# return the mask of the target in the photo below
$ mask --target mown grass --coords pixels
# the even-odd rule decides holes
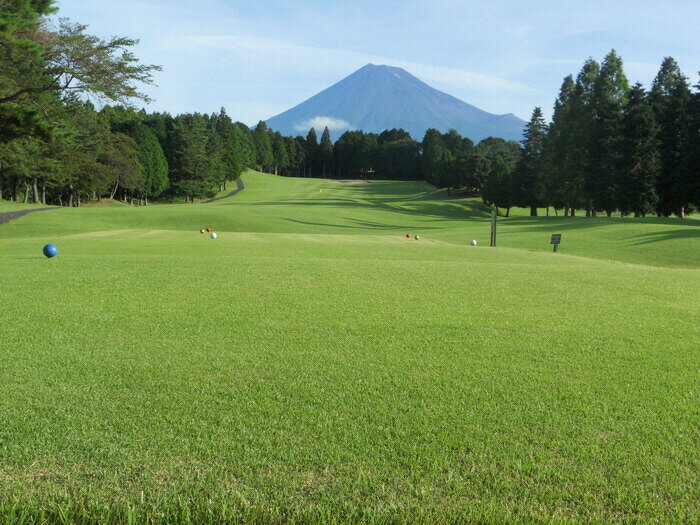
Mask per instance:
[[[478,199],[446,199],[443,191],[436,191],[426,183],[377,181],[362,185],[340,184],[319,179],[293,179],[249,172],[243,176],[247,189],[232,199],[208,204],[185,204],[89,209],[62,209],[46,215],[37,214],[6,225],[0,231],[0,238],[59,235],[121,229],[156,229],[190,231],[210,226],[219,231],[241,232],[400,236],[410,233],[445,243],[467,245],[473,238],[483,245],[488,245],[490,233],[489,212]],[[600,217],[592,219],[583,217],[528,217],[525,210],[514,209],[510,218],[499,218],[498,245],[502,247],[549,252],[551,233],[563,233],[560,253],[655,266],[699,268],[700,218],[678,219]]]
[[[578,234],[598,241],[589,257],[535,251],[528,243],[544,232],[535,229],[545,218],[502,220],[503,244],[524,243],[526,248],[469,248],[463,241],[488,230],[488,219],[476,203],[445,200],[416,184],[376,183],[360,187],[247,174],[247,189],[232,200],[205,205],[62,210],[33,214],[0,227],[0,330],[0,514],[6,521],[304,521],[308,522],[621,521],[697,522],[700,518],[698,374],[700,370],[700,281],[697,240],[687,235],[684,248],[672,238],[638,245],[642,264],[607,261],[603,255],[619,253],[613,231],[630,236],[692,230],[694,222],[631,221],[564,231],[564,242]],[[59,257],[41,258],[41,244],[49,239],[59,244]],[[210,223],[221,233],[215,242],[197,231]],[[406,228],[422,237],[418,242],[402,238]],[[667,259],[689,268],[663,268]]]
[[[43,207],[46,205],[36,204],[30,204],[20,203],[13,201],[9,201],[0,199],[0,213],[15,211],[26,209],[41,207]]]

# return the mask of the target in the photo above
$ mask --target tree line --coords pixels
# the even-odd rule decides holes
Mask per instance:
[[[673,58],[666,58],[648,92],[639,84],[629,87],[619,56],[612,50],[601,64],[590,58],[576,77],[566,76],[555,103],[552,121],[546,124],[540,108],[535,108],[521,143],[490,137],[476,144],[453,129],[447,132],[428,129],[419,143],[401,128],[372,133],[356,130],[346,131],[333,144],[328,127],[322,131],[320,141],[314,128],[305,136],[284,136],[260,122],[253,128],[229,118],[224,109],[210,115],[191,113],[175,115],[134,110],[133,101],[150,101],[136,86],[150,83],[157,66],[140,64],[130,50],[136,41],[119,37],[103,40],[85,33],[85,26],[62,19],[53,24],[48,17],[56,11],[51,0],[4,0],[0,18],[0,198],[75,207],[88,200],[114,198],[143,205],[154,199],[182,198],[191,202],[223,190],[247,168],[287,176],[306,177],[423,180],[443,189],[481,196],[485,203],[509,210],[512,206],[529,207],[533,216],[539,208],[562,210],[564,215],[608,213],[675,215],[682,217],[700,203],[700,85],[693,90]],[[89,99],[100,101],[99,111]]]
[[[603,212],[610,216],[615,212],[642,217],[652,213],[662,216],[684,216],[700,205],[700,84],[693,90],[673,57],[665,58],[649,90],[638,83],[630,87],[624,73],[622,60],[613,49],[600,64],[592,59],[587,60],[576,78],[570,75],[565,78],[554,106],[552,121],[548,125],[537,107],[525,128],[521,158],[511,172],[495,165],[482,190],[485,201],[506,209],[512,206],[529,207],[533,216],[541,207],[559,209],[572,217],[579,209],[589,217]]]

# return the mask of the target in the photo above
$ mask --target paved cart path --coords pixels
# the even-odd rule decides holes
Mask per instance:
[[[61,207],[45,207],[43,208],[36,208],[26,209],[8,212],[0,213],[0,225],[21,217],[29,213],[41,211],[45,211],[54,209],[58,209]]]
[[[223,196],[207,200],[201,203],[209,203],[226,198],[232,197],[241,191],[245,189],[245,187],[240,177],[236,180],[237,188],[231,192]]]

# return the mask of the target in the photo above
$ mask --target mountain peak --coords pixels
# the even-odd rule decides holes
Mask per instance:
[[[501,115],[490,114],[430,86],[400,67],[368,63],[340,81],[300,104],[266,121],[268,127],[287,135],[306,134],[311,127],[322,129],[327,126],[334,141],[346,130],[360,130],[378,133],[385,129],[402,128],[409,132],[414,139],[421,141],[427,128],[435,128],[443,132],[454,129],[475,141],[491,136],[520,140],[525,122],[511,114]]]

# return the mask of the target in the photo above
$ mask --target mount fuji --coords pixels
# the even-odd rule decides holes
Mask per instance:
[[[417,141],[421,141],[427,128],[435,128],[442,132],[453,129],[476,142],[490,136],[516,140],[521,140],[525,122],[511,113],[500,115],[489,113],[430,86],[400,67],[368,64],[350,75],[294,107],[267,120],[267,126],[286,135],[306,135],[312,126],[319,136],[327,125],[334,141],[346,130],[357,130],[378,133],[386,129],[403,128]]]

